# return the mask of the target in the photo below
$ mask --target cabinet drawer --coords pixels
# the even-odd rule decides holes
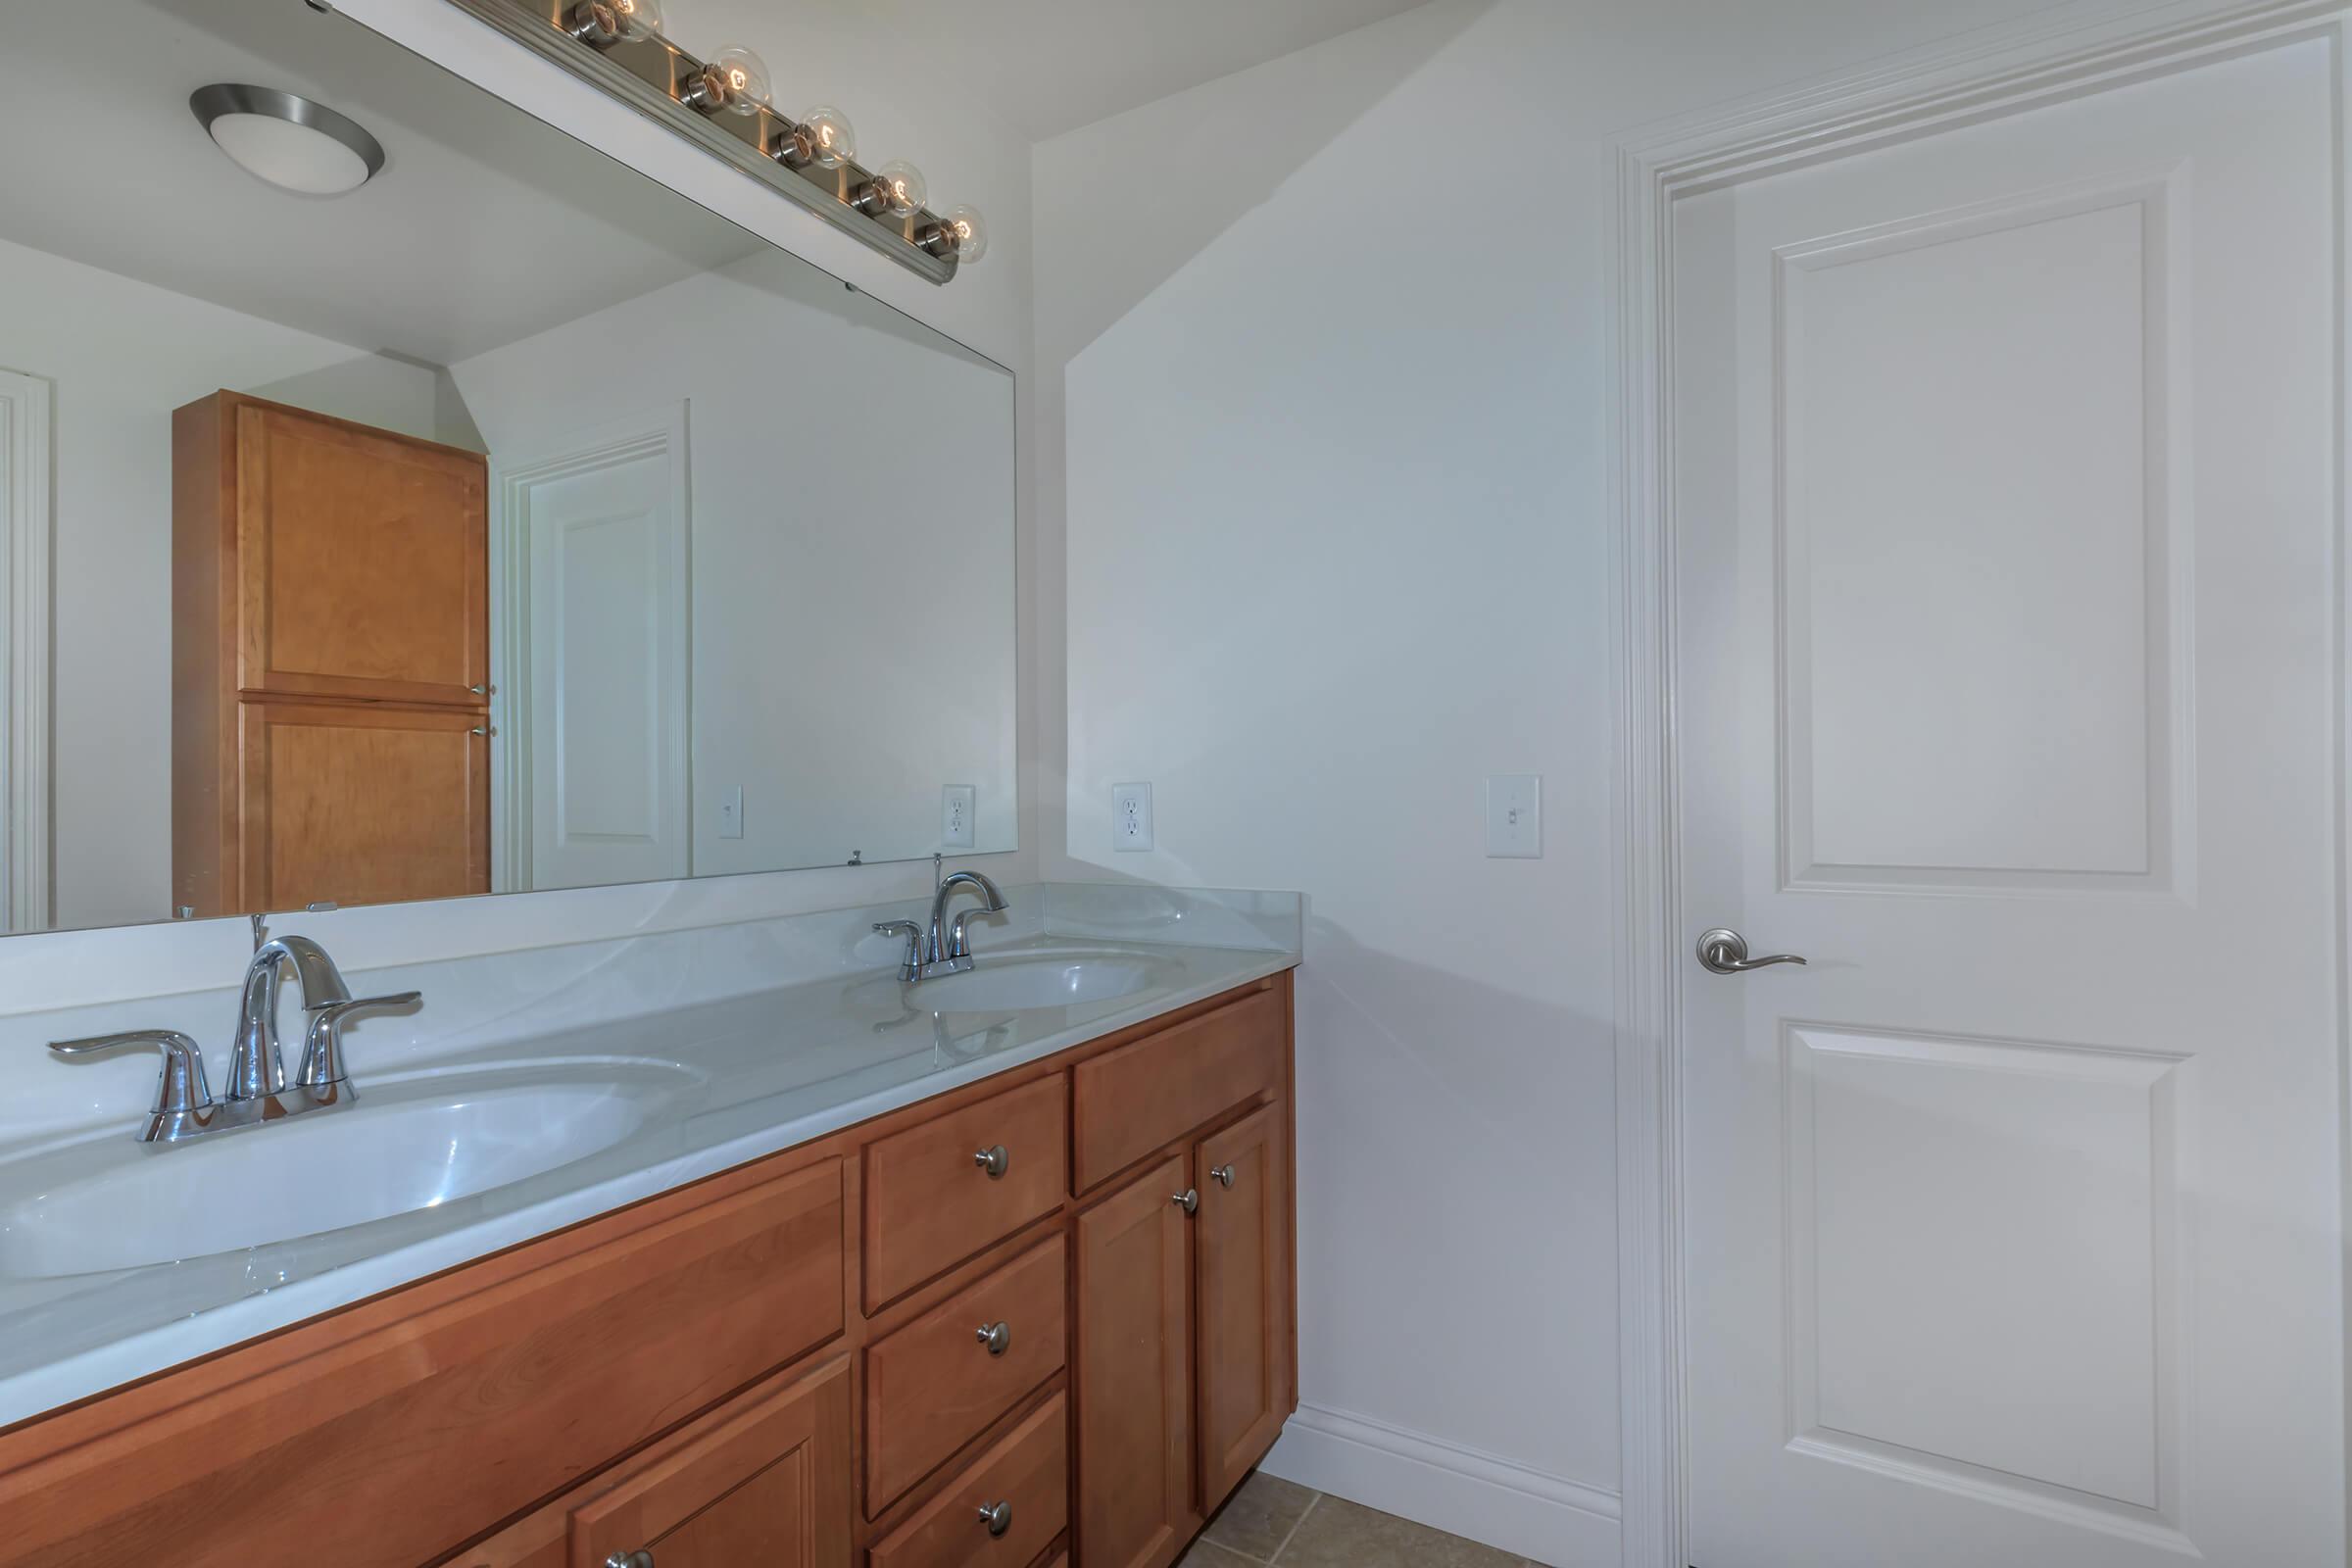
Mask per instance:
[[[1286,1037],[1281,995],[1272,990],[1259,992],[1200,1017],[1082,1063],[1074,1069],[1076,1176],[1082,1192],[1237,1106],[1281,1090]]]
[[[1067,1526],[1068,1458],[1066,1397],[1058,1394],[952,1482],[938,1496],[871,1549],[868,1568],[1027,1568]],[[993,1535],[982,1511],[1003,1504],[1010,1510],[1004,1535]]]
[[[1024,1253],[882,1341],[868,1351],[865,1386],[866,1496],[868,1517],[879,1515],[917,1482],[1013,1407],[1026,1395],[1062,1367],[1066,1358],[1065,1241],[1057,1236]],[[982,1331],[1003,1325],[1004,1348],[994,1354]]]
[[[962,1108],[866,1147],[864,1173],[864,1302],[870,1311],[1059,1207],[1067,1189],[1067,1086],[1058,1074]],[[994,1172],[978,1157],[1002,1147],[1002,1170]]]
[[[483,1528],[557,1492],[843,1330],[843,1169],[830,1159],[716,1199],[595,1245],[549,1241],[552,1261],[534,1266],[530,1248],[214,1358],[155,1385],[145,1399],[103,1401],[29,1430],[24,1441],[56,1446],[46,1458],[13,1469],[0,1443],[0,1507],[13,1551],[47,1568],[95,1568],[167,1559],[181,1568],[406,1568],[439,1559]],[[287,1486],[287,1456],[333,1485]]]

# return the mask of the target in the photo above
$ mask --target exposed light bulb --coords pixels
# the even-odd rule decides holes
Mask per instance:
[[[757,53],[745,48],[728,48],[720,52],[712,63],[725,85],[727,109],[740,115],[751,115],[772,103],[769,74],[765,64]]]
[[[986,253],[988,246],[988,232],[981,215],[977,209],[968,205],[958,205],[950,212],[943,225],[954,246],[959,264],[968,265],[978,262]]]
[[[835,170],[856,157],[856,135],[850,120],[837,109],[827,106],[810,108],[802,118],[801,128],[808,139],[813,161],[822,168]]]
[[[915,167],[904,160],[895,160],[876,170],[873,179],[876,205],[893,217],[904,219],[911,216],[922,207],[927,195],[923,176]]]
[[[565,30],[572,38],[599,49],[607,48],[618,42],[624,36],[618,11],[610,0],[581,0],[569,12],[564,24]]]
[[[664,24],[662,0],[604,0],[605,4],[617,15],[621,37],[633,41],[640,41],[661,35]]]

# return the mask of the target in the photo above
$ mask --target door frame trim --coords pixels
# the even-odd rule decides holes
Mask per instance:
[[[5,712],[0,714],[0,765],[5,771],[5,802],[0,813],[0,893],[7,933],[46,930],[53,919],[52,844],[52,561],[54,522],[52,476],[52,382],[38,376],[0,369],[0,477],[7,485],[0,507],[0,608],[8,618],[0,653],[5,662]]]
[[[2351,17],[2343,0],[2179,0],[2159,5],[2082,4],[1965,34],[1806,85],[1638,128],[1610,140],[1616,187],[1609,250],[1613,367],[1611,507],[1613,733],[1618,763],[1611,796],[1620,935],[1614,1000],[1618,1228],[1622,1562],[1629,1568],[1684,1568],[1687,1514],[1681,1032],[1677,989],[1686,921],[1679,906],[1673,510],[1672,213],[1675,199],[2189,69],[2207,61],[2317,36],[2332,41],[2338,82],[2338,225],[2352,209],[2341,138]],[[2344,534],[2347,442],[2337,435],[2334,647],[2336,727],[2339,1079],[2346,1078],[2344,933],[2347,755]],[[2339,416],[2346,376],[2345,236],[2339,227],[2335,320]]]

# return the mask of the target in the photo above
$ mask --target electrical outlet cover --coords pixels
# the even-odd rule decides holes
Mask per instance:
[[[1112,785],[1112,847],[1114,852],[1129,853],[1150,851],[1154,847],[1152,787],[1149,783],[1127,783]]]
[[[948,785],[943,787],[943,808],[941,842],[944,849],[971,849],[975,843],[976,787],[971,785]]]
[[[1541,858],[1542,851],[1541,776],[1535,774],[1492,775],[1486,783],[1486,855],[1490,858]]]

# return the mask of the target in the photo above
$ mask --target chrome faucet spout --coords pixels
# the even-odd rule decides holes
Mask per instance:
[[[967,925],[971,919],[1004,910],[1008,906],[999,887],[984,874],[962,869],[940,880],[930,913],[925,946],[924,976],[960,972],[972,967]],[[984,899],[985,908],[961,911],[949,928],[946,919],[946,908],[957,887],[970,886]]]
[[[350,993],[332,959],[313,940],[297,935],[266,941],[254,953],[244,979],[238,1021],[232,1044],[225,1100],[232,1102],[267,1099],[280,1094],[286,1085],[276,1021],[282,965],[292,963],[306,1011],[350,1002]]]

